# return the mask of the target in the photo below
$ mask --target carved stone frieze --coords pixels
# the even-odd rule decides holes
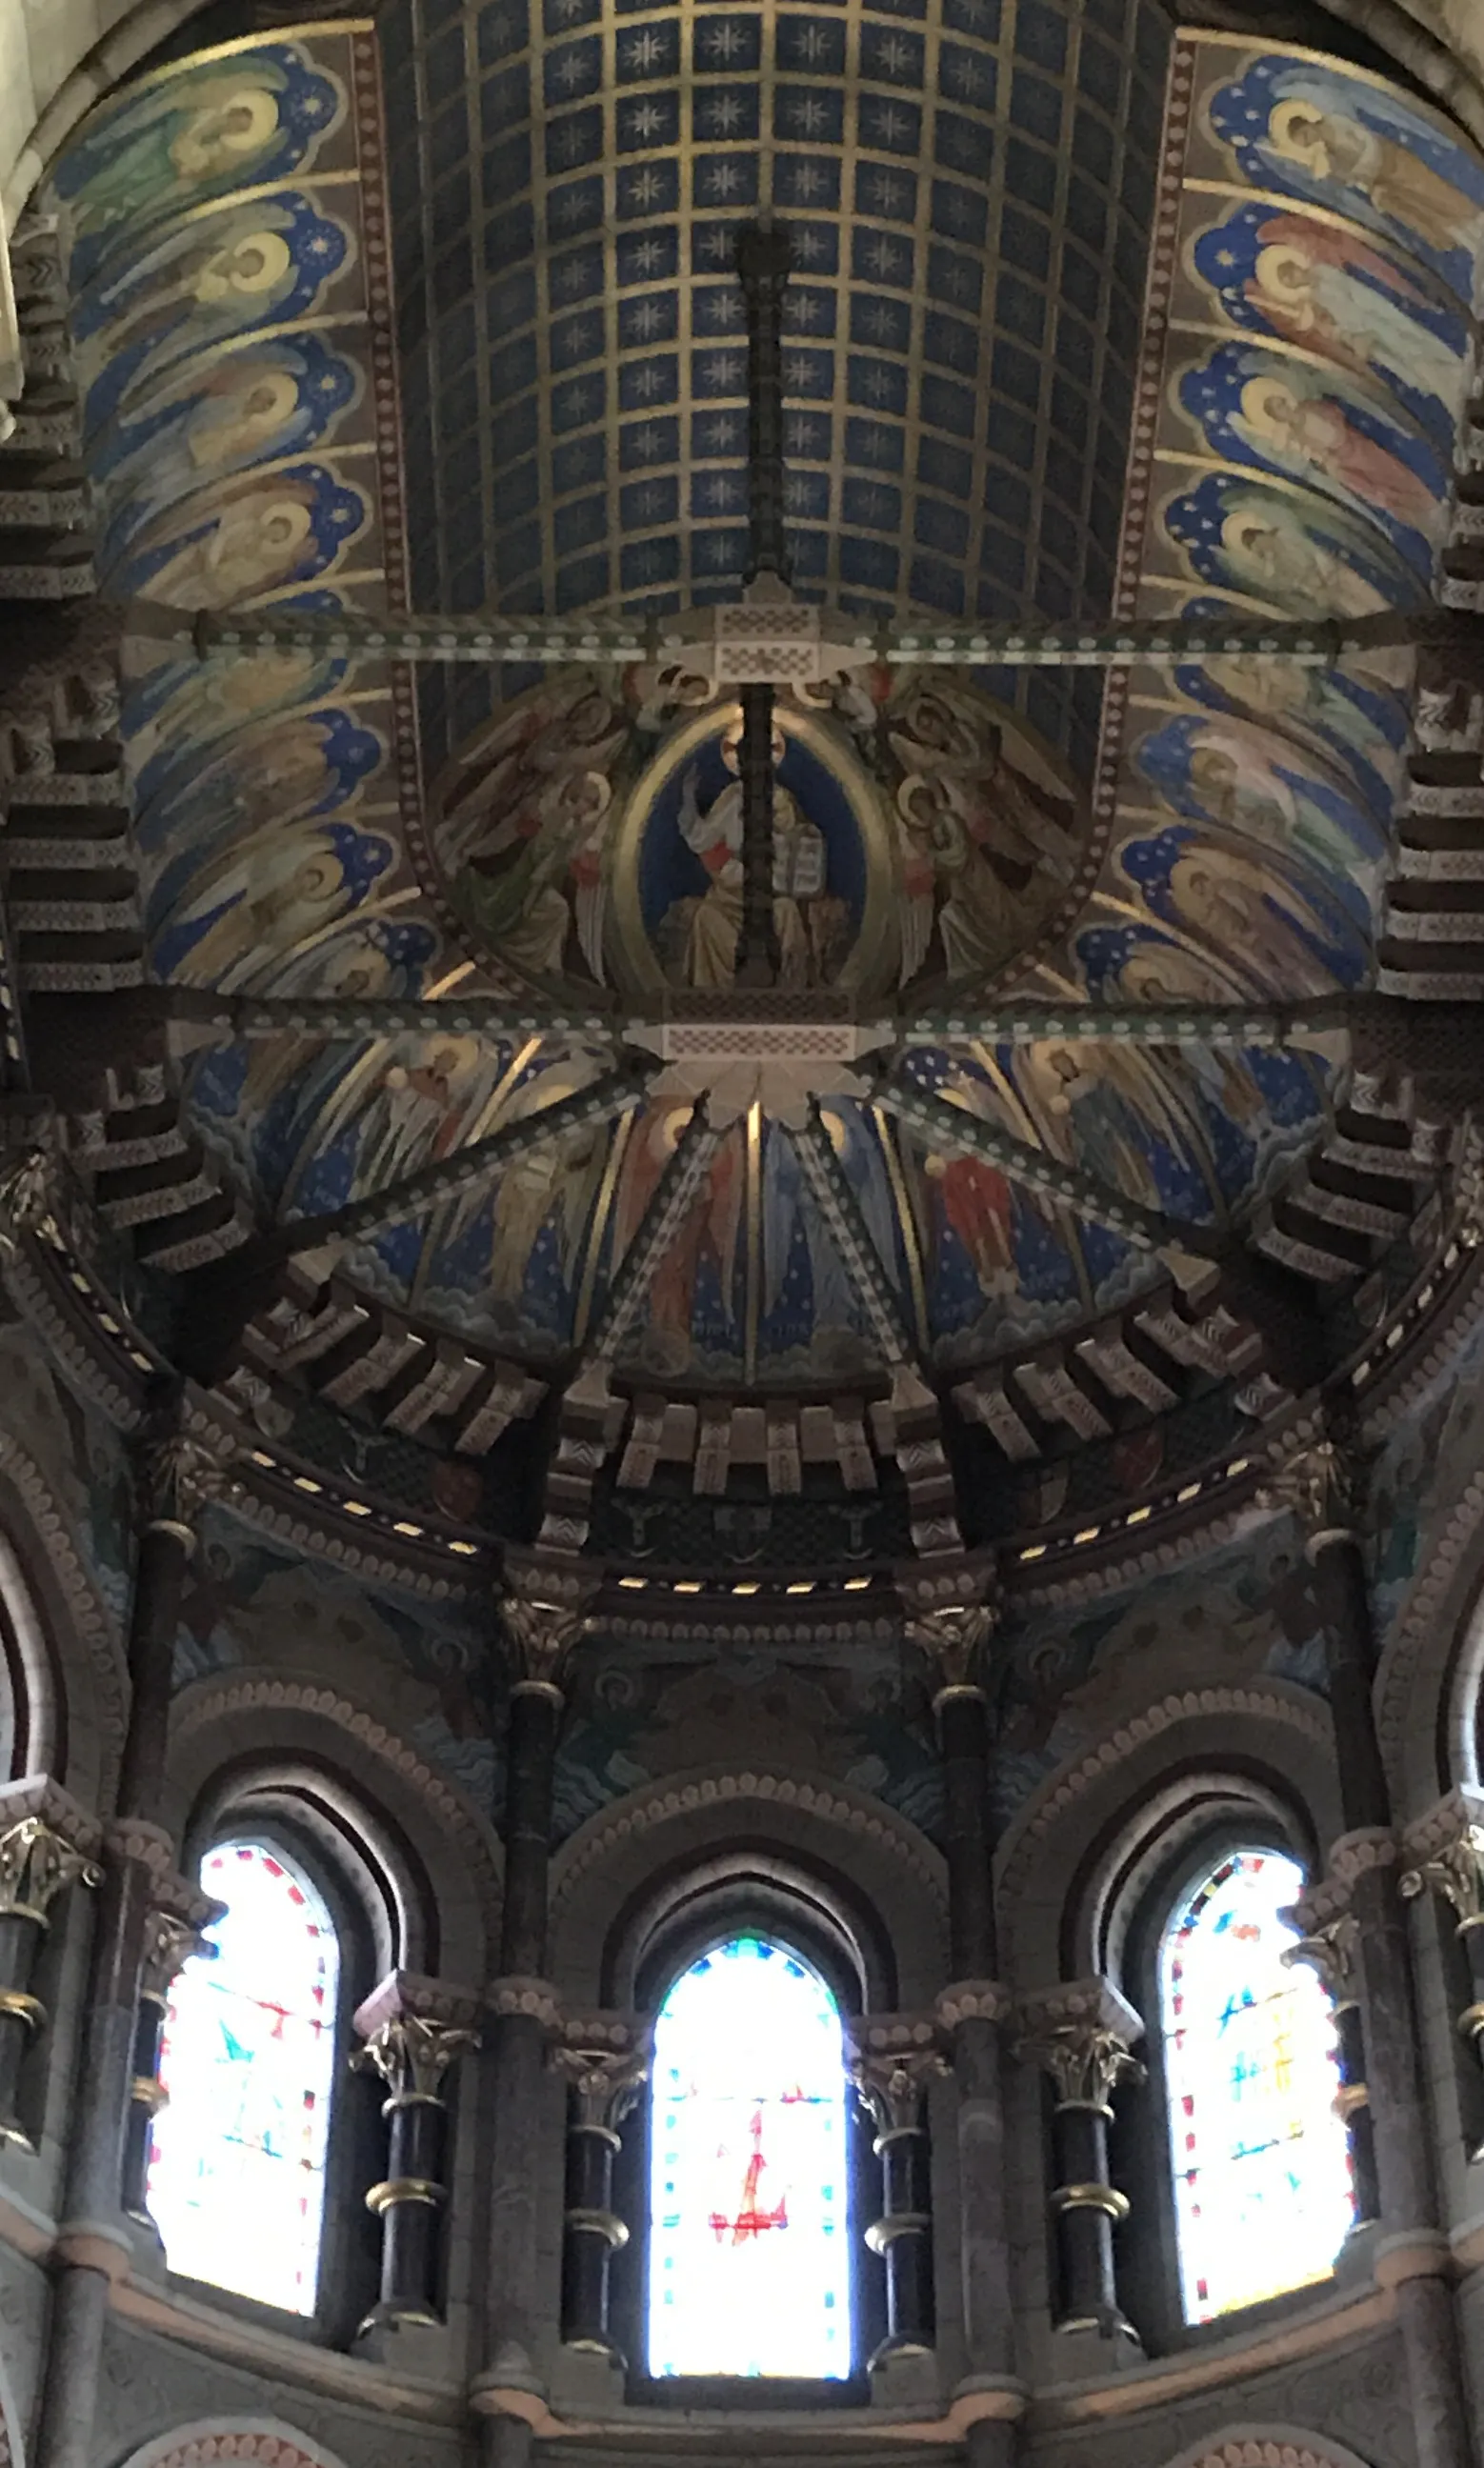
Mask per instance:
[[[501,2018],[529,2018],[537,2021],[554,2036],[559,2033],[562,2022],[562,2011],[559,1993],[552,1982],[541,1978],[515,1975],[505,1975],[491,1981],[488,1991],[488,2003],[495,2015]]]
[[[970,1979],[952,1982],[940,1992],[934,2001],[933,2013],[941,2028],[947,2033],[962,2022],[971,2021],[1005,2022],[1014,2010],[1009,1993],[999,1982],[987,1979]]]

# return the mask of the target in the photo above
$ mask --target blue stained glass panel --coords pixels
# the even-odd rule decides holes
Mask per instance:
[[[840,2019],[833,1998],[818,1976],[784,1947],[742,1935],[700,1957],[673,1984],[657,2019],[652,2080],[649,2354],[651,2373],[846,2378],[851,2370],[851,2280],[847,2212],[849,2164]]]
[[[261,1842],[221,1844],[202,1864],[204,1891],[227,1905],[226,1914],[205,1933],[216,1954],[188,1960],[175,1981],[167,2017],[160,2068],[169,2102],[155,2120],[147,2199],[172,2271],[303,2315],[313,2314],[316,2297],[338,1978],[338,1950],[330,1913],[310,1884]]]
[[[1232,1854],[1207,1874],[1166,1932],[1161,1954],[1161,2018],[1183,2306],[1186,2319],[1200,2322],[1326,2277],[1355,2215],[1345,2128],[1333,2108],[1339,2082],[1331,2002],[1312,1968],[1283,1963],[1298,1933],[1280,1914],[1304,1891],[1303,1873],[1290,1858],[1253,1850]]]

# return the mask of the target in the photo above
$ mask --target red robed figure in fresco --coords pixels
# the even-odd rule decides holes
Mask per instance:
[[[744,2173],[742,2202],[735,2218],[718,2210],[711,2213],[709,2223],[719,2244],[729,2228],[734,2247],[768,2229],[788,2226],[787,2196],[783,2196],[771,2210],[761,2207],[760,2185],[763,2171],[767,2164],[762,2150],[763,2122],[761,2110],[755,2111],[751,2122],[752,2151]]]

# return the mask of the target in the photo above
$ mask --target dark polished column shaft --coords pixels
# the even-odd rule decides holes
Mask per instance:
[[[1437,2273],[1438,2210],[1410,1954],[1404,1920],[1390,1795],[1374,1718],[1375,1642],[1363,1552],[1350,1517],[1357,1478],[1339,1448],[1327,1440],[1292,1460],[1284,1479],[1311,1532],[1307,1546],[1320,1611],[1345,1834],[1342,1846],[1360,1979],[1364,2078],[1372,2120],[1378,2211],[1387,2238],[1413,2238],[1421,2271],[1399,2276],[1395,2297],[1405,2355],[1420,2468],[1466,2468],[1471,2455],[1456,2320],[1450,2292]]]
[[[366,2193],[367,2207],[381,2221],[382,2240],[378,2301],[358,2328],[357,2337],[407,2324],[437,2326],[442,2255],[442,2215],[447,2193],[444,2180],[447,2110],[442,2088],[446,2071],[462,2051],[477,2044],[474,2032],[466,2026],[400,2008],[378,2022],[350,2062],[356,2070],[376,2070],[388,2088],[381,2114],[388,2126],[387,2176]],[[377,2009],[385,2013],[384,1989],[356,2017],[360,2028]]]
[[[153,1872],[128,1843],[129,1821],[154,1826],[163,1787],[171,1671],[184,1579],[194,1543],[193,1529],[181,1512],[184,1442],[166,1442],[171,1457],[166,1513],[147,1514],[137,1551],[128,1627],[129,1715],[122,1749],[117,1812],[120,1828],[105,1864],[97,1911],[63,2205],[66,2220],[122,2221],[125,2203],[124,2150],[135,2065],[138,1984],[154,1891]],[[77,2380],[84,2372],[90,2391],[98,2389],[106,2306],[100,2302],[96,2263],[69,2261],[65,2237],[56,2281],[36,2442],[35,2468],[91,2468],[92,2410],[79,2403]],[[157,1451],[140,1466],[140,1488],[159,1497],[161,1477]]]

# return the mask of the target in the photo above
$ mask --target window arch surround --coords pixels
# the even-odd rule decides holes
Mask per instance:
[[[1243,1857],[1285,1863],[1284,1904],[1294,1900],[1313,1863],[1303,1823],[1276,1793],[1244,1793],[1220,1806],[1214,1790],[1168,1812],[1164,1828],[1130,1860],[1107,1913],[1119,1951],[1122,1986],[1148,2023],[1140,2052],[1149,2068],[1146,2091],[1119,2102],[1109,2141],[1114,2180],[1130,2193],[1133,2212],[1120,2245],[1120,2289],[1148,2351],[1156,2354],[1275,2319],[1313,2301],[1328,2286],[1327,2274],[1199,2319],[1202,2307],[1187,2292],[1177,2203],[1173,2116],[1184,2085],[1167,2042],[1170,1947],[1176,1932],[1213,1878],[1230,1862]],[[1328,2112],[1337,2075],[1318,2085],[1303,2109],[1339,2137],[1342,2167],[1343,2133]],[[1294,1973],[1295,1991],[1305,1998],[1323,1998],[1316,1977],[1305,1968]],[[1324,2152],[1311,2145],[1311,2160],[1322,2160]]]
[[[841,1880],[749,1846],[722,1846],[698,1866],[683,1863],[662,1876],[620,1917],[605,1961],[605,1978],[613,1990],[628,1989],[638,2011],[658,2014],[674,1987],[708,1954],[742,1938],[757,1939],[801,1966],[825,1987],[841,2021],[895,1995],[892,1948],[875,1916]],[[649,2309],[653,2248],[651,2229],[655,2086],[630,2112],[615,2173],[615,2206],[631,2228],[630,2243],[615,2257],[611,2317],[619,2342],[630,2364],[630,2394],[650,2405],[690,2408],[710,2403],[748,2408],[860,2405],[868,2398],[864,2364],[886,2329],[879,2274],[864,2245],[864,2227],[879,2207],[879,2173],[871,2123],[843,2081],[844,2191],[843,2230],[848,2257],[850,2348],[844,2370],[827,2375],[656,2373],[650,2350]]]

